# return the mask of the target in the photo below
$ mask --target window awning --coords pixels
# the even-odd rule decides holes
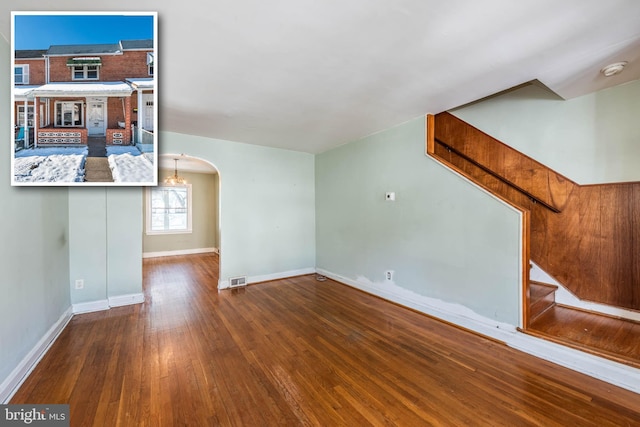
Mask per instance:
[[[154,65],[154,53],[148,52],[147,55],[147,65],[155,66]]]
[[[101,58],[99,57],[74,57],[76,58],[71,58],[67,60],[67,66],[80,65],[101,65]]]

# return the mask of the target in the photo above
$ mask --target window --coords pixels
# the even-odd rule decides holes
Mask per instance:
[[[19,105],[18,107],[17,126],[25,126],[25,114],[24,105]],[[31,129],[34,125],[34,109],[31,105],[27,107],[27,124]]]
[[[58,127],[83,127],[83,102],[56,102],[55,117],[55,125]]]
[[[148,75],[153,76],[154,74],[154,53],[150,52],[148,52],[147,55]]]
[[[167,234],[192,233],[192,218],[191,185],[186,183],[185,185],[165,186],[152,187],[147,190],[147,203],[146,234]]]
[[[97,80],[99,77],[98,69],[98,65],[88,65],[76,65],[72,66],[72,80]]]
[[[28,84],[29,82],[29,65],[25,64],[26,65],[15,65],[14,68],[14,83],[18,85],[19,84]]]

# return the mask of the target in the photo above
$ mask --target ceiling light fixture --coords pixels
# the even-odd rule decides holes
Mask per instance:
[[[601,73],[603,73],[605,77],[610,77],[614,75],[618,74],[623,71],[624,67],[629,63],[625,61],[621,62],[613,63],[608,65],[601,69]]]
[[[174,175],[166,177],[164,181],[165,184],[174,185],[181,185],[186,183],[186,180],[178,175],[177,164],[178,159],[174,157],[175,164]]]

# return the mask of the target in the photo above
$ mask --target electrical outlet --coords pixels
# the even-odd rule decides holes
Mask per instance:
[[[392,281],[393,279],[393,270],[387,270],[385,273],[385,277],[387,281]]]
[[[75,281],[75,289],[83,289],[84,287],[84,280],[82,279],[78,279],[76,280]]]

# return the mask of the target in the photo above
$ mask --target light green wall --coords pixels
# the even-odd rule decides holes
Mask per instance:
[[[359,283],[384,283],[384,270],[395,270],[394,284],[419,295],[462,305],[485,317],[513,325],[519,323],[519,252],[520,218],[518,213],[424,155],[424,117],[409,122],[316,156],[316,211],[317,267]],[[396,202],[385,202],[385,192],[396,192]]]
[[[91,188],[76,188],[69,188],[69,237],[71,250],[70,257],[70,284],[71,300],[74,304],[107,299],[107,272],[106,261],[107,257],[106,212],[106,189],[101,187]],[[75,282],[78,278],[84,280],[84,288],[80,290],[75,290]]]
[[[2,160],[0,164],[0,364],[0,384],[4,381],[19,363],[70,306],[68,282],[69,278],[68,209],[68,196],[66,188],[41,188],[31,187],[11,188],[10,183],[10,162],[8,154],[12,143],[9,138],[10,132],[9,86],[10,54],[9,47],[5,40],[0,38],[0,104],[0,135]]]
[[[99,187],[83,188],[75,187],[69,189],[69,207],[70,277],[69,283],[72,303],[77,304],[105,300],[113,296],[142,293],[142,197],[139,188],[109,188]],[[75,289],[75,282],[78,278],[84,280],[84,288],[79,290]]]
[[[108,188],[106,192],[107,266],[107,296],[112,297],[131,294],[142,293],[142,240],[141,236],[143,199],[139,188]]]
[[[193,205],[192,218],[192,233],[161,235],[148,235],[144,232],[143,245],[144,253],[207,248],[218,248],[218,174],[192,173],[180,171],[179,175],[185,178],[192,186],[192,201]],[[158,175],[160,179],[173,174],[173,170],[161,170]],[[143,226],[146,231],[146,201],[145,203],[144,220]],[[145,192],[142,197],[147,197]]]
[[[160,154],[184,154],[208,161],[219,171],[220,187],[219,202],[221,207],[220,217],[221,281],[239,275],[262,276],[315,267],[315,207],[314,184],[314,156],[309,154],[227,141],[161,131],[158,136],[161,143]]]
[[[543,88],[535,85],[527,86],[451,111],[456,116],[573,180],[581,184],[590,184],[635,181],[640,181],[640,127],[638,121],[640,114],[640,79],[636,81],[565,101]]]

